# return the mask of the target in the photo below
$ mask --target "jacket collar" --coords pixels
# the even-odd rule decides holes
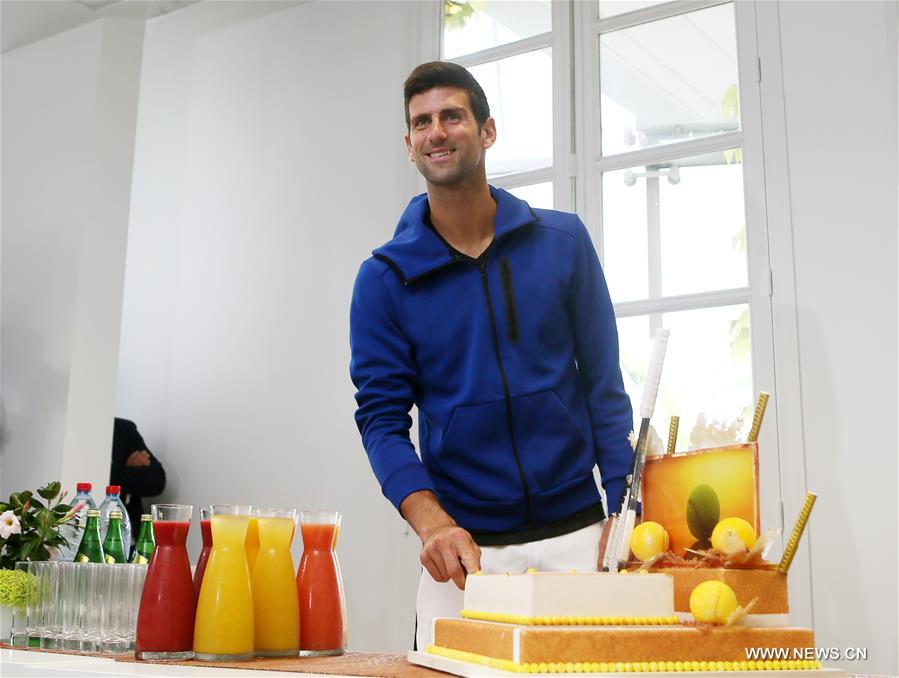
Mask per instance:
[[[392,240],[372,252],[373,256],[387,262],[400,276],[403,282],[407,283],[439,268],[457,262],[459,258],[426,222],[430,210],[426,192],[416,196],[410,201],[399,222]],[[502,189],[489,186],[490,193],[497,205],[494,226],[494,241],[521,227],[539,220],[528,204]]]

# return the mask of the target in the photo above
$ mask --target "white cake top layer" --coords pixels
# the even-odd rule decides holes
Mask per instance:
[[[574,617],[669,618],[675,616],[673,578],[666,574],[565,573],[535,572],[522,574],[477,574],[467,577],[464,598],[465,611],[536,618],[551,617]]]

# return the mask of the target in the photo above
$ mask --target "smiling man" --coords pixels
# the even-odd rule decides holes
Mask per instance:
[[[404,82],[408,156],[426,180],[428,191],[409,202],[393,237],[360,266],[351,303],[351,377],[358,390],[356,420],[371,466],[385,494],[420,537],[422,570],[417,603],[417,645],[424,648],[435,616],[459,616],[466,574],[477,572],[522,572],[528,569],[596,571],[603,507],[592,470],[598,465],[608,504],[618,507],[633,456],[626,436],[632,427],[631,405],[622,385],[614,314],[600,264],[585,227],[575,215],[535,208],[486,182],[485,155],[498,136],[483,89],[464,68],[444,61],[419,65]],[[419,407],[419,458],[409,436],[412,405]]]

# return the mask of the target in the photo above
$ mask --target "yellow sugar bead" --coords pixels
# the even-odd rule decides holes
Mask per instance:
[[[673,668],[671,668],[672,662],[668,661],[665,665],[666,670],[670,671],[672,670],[680,672],[684,670],[684,663],[681,661],[677,661],[673,663]]]

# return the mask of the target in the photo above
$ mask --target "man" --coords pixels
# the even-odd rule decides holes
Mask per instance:
[[[132,538],[136,538],[141,516],[144,510],[141,497],[158,495],[164,490],[166,481],[165,471],[161,464],[148,449],[134,422],[120,418],[115,418],[112,451],[112,459],[110,477],[110,484],[122,486],[121,498],[127,509],[132,529]]]
[[[427,181],[427,193],[411,199],[391,241],[374,251],[358,272],[351,307],[351,376],[357,388],[357,422],[371,465],[384,493],[422,539],[422,571],[417,606],[417,646],[425,647],[433,616],[458,616],[466,574],[479,571],[596,569],[603,508],[592,470],[598,464],[609,506],[618,507],[633,456],[626,436],[632,427],[632,410],[621,379],[615,318],[600,265],[586,229],[575,215],[532,208],[507,192],[487,185],[484,155],[496,140],[496,125],[481,87],[462,66],[434,61],[417,67],[405,82],[407,155]],[[419,409],[419,459],[409,437],[411,405]]]

